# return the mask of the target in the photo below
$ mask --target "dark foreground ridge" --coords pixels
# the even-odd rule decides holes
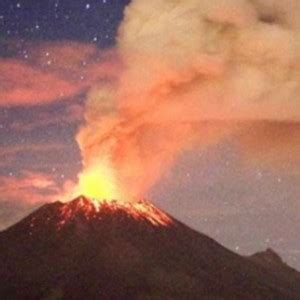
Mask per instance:
[[[242,257],[228,250],[210,238],[189,228],[147,202],[140,202],[139,206],[132,207],[114,202],[106,202],[96,207],[91,200],[81,197],[65,204],[58,202],[45,205],[15,225],[0,234],[0,300],[64,299],[62,300],[83,299],[146,299],[171,299],[250,300],[300,300],[300,274],[282,262],[279,256],[271,249],[249,257]],[[144,215],[144,211],[155,215],[154,220]]]

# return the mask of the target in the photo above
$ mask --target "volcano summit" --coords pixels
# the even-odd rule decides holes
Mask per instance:
[[[210,238],[189,228],[146,201],[132,203],[117,201],[98,201],[80,197],[68,203],[57,202],[45,205],[12,227],[0,233],[0,277],[1,281],[0,292],[0,299],[79,299],[224,299],[228,300],[243,299],[297,300],[300,296],[300,274],[286,265],[270,250],[252,257],[242,257],[228,250]],[[273,262],[276,256],[275,263],[270,264],[270,258]]]

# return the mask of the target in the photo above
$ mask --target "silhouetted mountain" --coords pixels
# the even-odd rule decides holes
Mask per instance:
[[[256,253],[249,257],[251,261],[252,261],[262,267],[274,273],[279,278],[281,282],[285,282],[291,286],[295,286],[299,285],[300,277],[300,273],[291,267],[286,264],[281,258],[273,249],[269,248],[265,251]],[[297,299],[300,299],[300,293],[298,297]]]
[[[257,254],[251,257],[242,257],[228,250],[210,238],[191,229],[147,202],[141,202],[133,204],[117,201],[102,202],[97,205],[95,201],[80,197],[66,204],[59,202],[45,205],[15,225],[0,234],[0,300],[20,299],[24,300],[43,299],[114,299],[188,299],[233,300],[237,299],[290,300],[300,299],[300,281],[298,272],[288,273],[289,279],[283,279],[284,269],[288,266],[280,267],[280,272],[269,264],[269,257],[274,256],[271,260],[277,265],[283,264],[278,256]]]

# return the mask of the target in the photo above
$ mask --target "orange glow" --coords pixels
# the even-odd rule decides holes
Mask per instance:
[[[126,213],[127,217],[139,221],[145,221],[150,223],[155,226],[166,226],[172,223],[171,218],[163,212],[150,203],[145,201],[140,201],[132,202],[116,200],[107,200],[89,199],[81,196],[76,199],[70,202],[64,204],[61,208],[61,221],[59,222],[58,229],[62,229],[63,226],[76,219],[79,214],[83,215],[87,220],[102,220],[103,216],[108,214],[117,216],[119,212],[120,213]]]
[[[79,214],[83,215],[87,219],[102,219],[102,212],[112,214],[121,212],[126,214],[129,218],[146,221],[155,226],[161,226],[166,225],[172,222],[168,216],[150,203],[145,201],[138,201],[128,195],[118,184],[116,171],[111,165],[109,159],[103,159],[96,163],[91,167],[86,167],[78,177],[78,184],[72,188],[72,192],[64,196],[65,202],[61,209],[61,215],[62,219],[59,225],[59,229],[72,220]],[[76,197],[77,197],[74,201],[69,200]]]
[[[80,195],[84,195],[90,198],[95,199],[107,199],[107,200],[124,198],[124,195],[121,195],[118,186],[115,172],[110,165],[108,161],[104,160],[92,167],[84,169],[84,171],[79,175],[78,179],[78,185],[75,187],[72,198],[76,197]]]

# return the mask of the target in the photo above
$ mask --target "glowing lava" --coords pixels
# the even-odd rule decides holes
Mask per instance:
[[[104,215],[118,215],[119,212],[126,216],[135,220],[146,221],[150,223],[155,226],[166,226],[172,223],[171,218],[166,214],[147,201],[140,201],[132,202],[116,200],[103,200],[89,199],[83,196],[81,196],[76,199],[70,202],[64,204],[60,209],[62,219],[59,224],[59,228],[72,221],[76,219],[79,215],[83,216],[86,220],[101,220]]]

